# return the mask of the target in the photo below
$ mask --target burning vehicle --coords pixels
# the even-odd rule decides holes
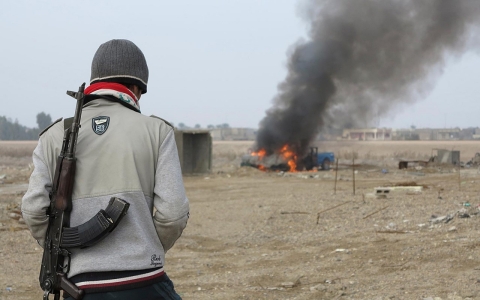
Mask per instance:
[[[373,0],[338,0],[332,1],[306,0],[304,18],[308,23],[308,36],[289,47],[286,78],[277,85],[277,92],[272,99],[272,106],[265,111],[265,116],[259,123],[256,138],[256,150],[245,157],[241,164],[265,169],[294,171],[319,168],[327,169],[333,158],[327,160],[310,148],[316,141],[319,133],[330,129],[359,128],[370,127],[381,118],[395,112],[399,103],[412,103],[425,97],[433,88],[449,57],[462,54],[475,48],[480,38],[480,1],[471,0],[459,1],[421,1],[413,0],[395,1]]]
[[[308,171],[316,169],[319,170],[329,170],[331,164],[335,158],[334,153],[330,152],[318,152],[318,147],[310,147],[310,152],[306,155],[300,158],[289,146],[284,146],[278,151],[269,155],[265,149],[254,151],[242,157],[241,166],[249,166],[257,168],[263,171],[282,171],[287,172]]]

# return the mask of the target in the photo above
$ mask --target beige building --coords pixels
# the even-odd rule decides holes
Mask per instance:
[[[474,133],[472,137],[473,139],[478,140],[480,139],[480,128],[476,128],[474,131]]]
[[[460,128],[453,128],[449,129],[434,129],[433,132],[433,136],[435,140],[458,140],[460,137]]]
[[[415,128],[402,129],[374,128],[367,129],[343,129],[342,139],[351,140],[449,140],[472,139],[480,139],[480,129],[470,129],[471,132],[468,134],[459,128],[447,128],[441,129],[425,128],[413,129]]]
[[[367,129],[343,129],[342,139],[353,140],[392,140],[392,129],[384,128],[369,128]]]
[[[456,140],[460,139],[460,135],[461,131],[460,128],[439,129],[425,128],[419,128],[421,129],[417,129],[413,130],[413,133],[417,134],[420,141],[421,140]]]

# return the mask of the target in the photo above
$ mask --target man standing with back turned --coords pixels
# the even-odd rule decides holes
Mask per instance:
[[[119,197],[131,205],[127,214],[114,231],[99,243],[85,249],[71,248],[71,266],[68,274],[69,280],[85,291],[85,300],[102,299],[180,299],[164,270],[165,254],[181,235],[189,216],[189,203],[185,193],[173,129],[170,124],[159,118],[145,116],[140,113],[139,98],[147,92],[148,68],[142,51],[129,40],[112,40],[100,45],[92,61],[90,86],[85,89],[85,103],[83,107],[76,154],[77,162],[73,192],[73,208],[70,215],[70,226],[74,227],[87,221],[101,209],[106,207],[111,197]],[[61,149],[65,122],[57,122],[42,133],[33,155],[34,170],[30,178],[29,187],[22,201],[22,214],[34,238],[43,246],[48,223],[46,212],[50,204],[49,195],[55,170],[56,161]]]

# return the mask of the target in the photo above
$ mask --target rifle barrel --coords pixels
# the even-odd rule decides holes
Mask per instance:
[[[74,96],[76,98],[77,102],[75,113],[73,121],[71,128],[69,143],[68,149],[66,157],[73,159],[75,154],[77,141],[78,133],[80,126],[81,114],[84,101],[84,94],[85,82],[79,88],[78,92],[74,93]],[[67,92],[71,96],[73,96],[72,94]]]

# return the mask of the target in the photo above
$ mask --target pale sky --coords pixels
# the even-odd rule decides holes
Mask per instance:
[[[228,123],[233,127],[257,127],[277,92],[277,85],[286,77],[287,49],[298,40],[307,36],[307,24],[299,17],[298,8],[300,1],[276,0],[130,1],[45,1],[3,0],[0,12],[0,36],[1,40],[0,79],[2,87],[0,114],[29,127],[36,127],[36,114],[43,111],[54,119],[73,116],[75,108],[74,100],[65,94],[66,90],[77,90],[81,83],[89,81],[91,60],[99,45],[111,39],[129,39],[138,45],[145,55],[150,73],[147,92],[140,101],[142,113],[148,115],[154,114],[176,124],[183,122],[189,126]],[[449,61],[431,94],[415,104],[403,107],[380,120],[380,126],[400,128],[414,126],[421,127],[480,127],[480,85],[477,81],[480,76],[480,57],[476,51]]]

